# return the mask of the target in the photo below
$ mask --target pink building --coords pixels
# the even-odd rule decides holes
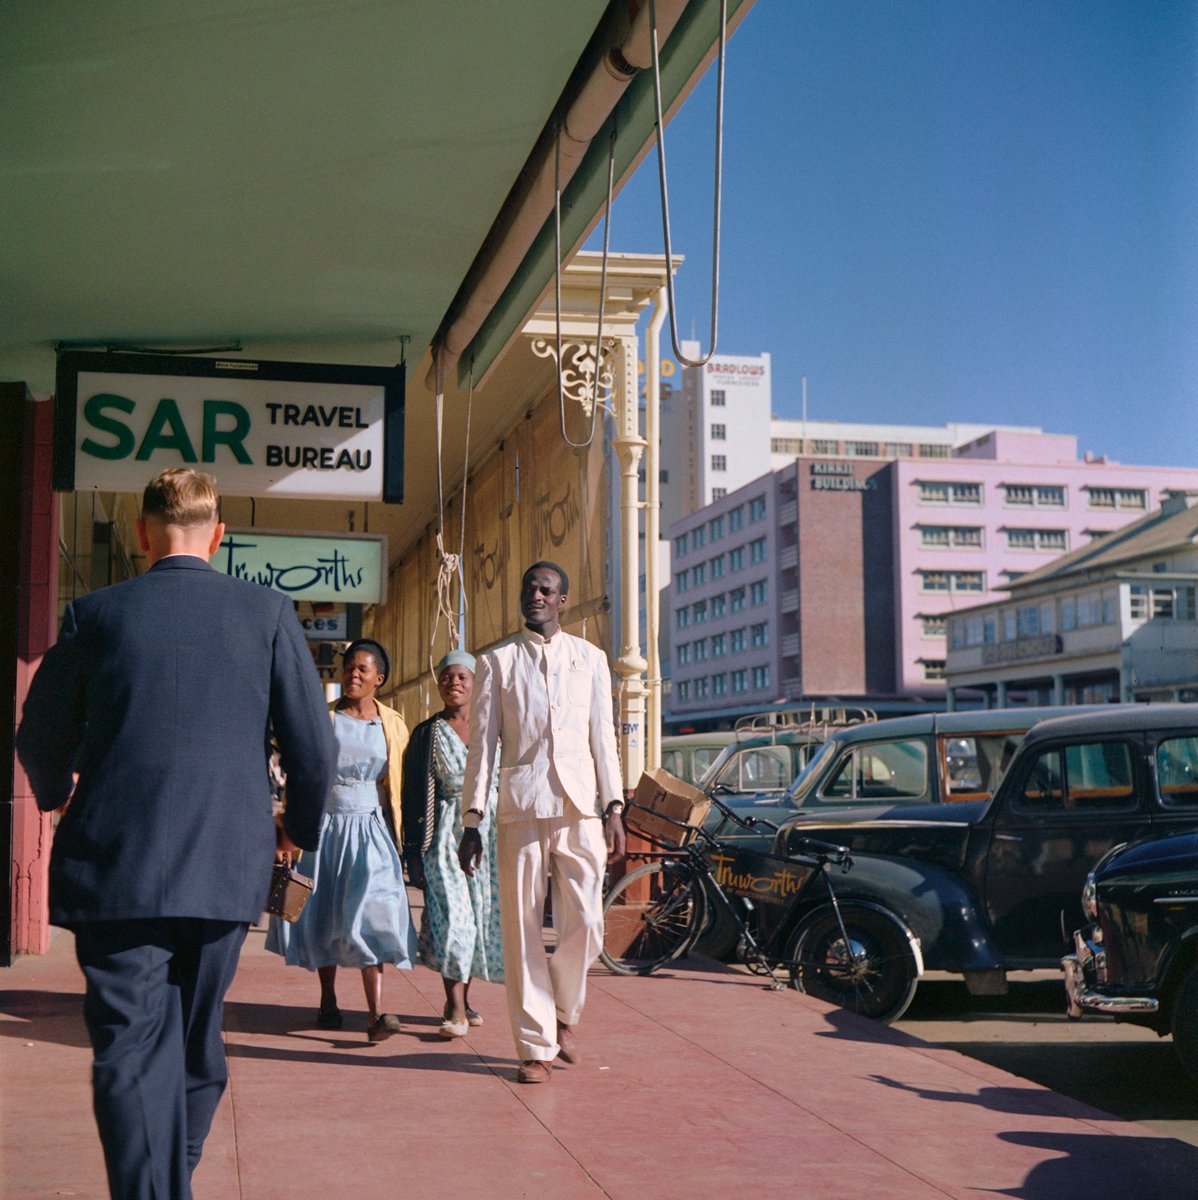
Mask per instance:
[[[1078,460],[1075,437],[996,429],[959,448],[948,458],[800,457],[671,525],[672,585],[662,607],[669,623],[671,688],[668,718],[670,725],[722,720],[787,701],[860,700],[890,712],[944,701],[947,620],[954,611],[1005,597],[1005,587],[1022,575],[1154,511],[1171,490],[1198,488],[1198,469],[1125,466],[1093,457]]]

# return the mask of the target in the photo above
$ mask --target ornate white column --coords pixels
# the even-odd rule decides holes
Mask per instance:
[[[625,788],[634,788],[645,765],[646,660],[641,651],[639,597],[640,560],[639,549],[639,468],[647,442],[639,430],[636,338],[620,337],[614,398],[617,435],[612,442],[618,456],[621,470],[621,517],[620,572],[622,590],[620,654],[614,666],[619,680],[619,741]]]

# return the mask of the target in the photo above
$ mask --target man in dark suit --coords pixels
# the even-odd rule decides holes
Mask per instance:
[[[223,1004],[248,927],[263,912],[276,848],[314,850],[335,763],[335,746],[319,682],[290,601],[278,593],[222,574],[207,564],[225,534],[213,479],[188,468],[159,474],[145,489],[137,536],[151,566],[147,574],[86,595],[67,606],[58,642],[47,654],[31,686],[17,738],[17,750],[42,810],[65,809],[53,843],[50,873],[51,920],[74,931],[77,956],[86,980],[85,1017],[94,1049],[93,1099],[112,1195],[123,1200],[184,1200],[227,1078],[221,1034]],[[288,802],[281,824],[273,819],[268,759],[273,735],[288,779]]]

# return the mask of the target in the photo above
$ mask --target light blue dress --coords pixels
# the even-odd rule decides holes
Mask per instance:
[[[461,870],[456,850],[462,834],[460,810],[467,747],[447,722],[437,719],[433,731],[433,768],[435,780],[436,822],[433,839],[422,857],[426,880],[424,915],[420,939],[420,960],[446,978],[462,982],[474,978],[495,982],[503,982],[502,945],[499,916],[494,821],[494,788],[479,830],[485,851],[472,879]]]
[[[304,853],[298,869],[313,876],[314,889],[299,918],[292,925],[272,918],[265,947],[284,956],[286,963],[312,969],[329,966],[359,968],[388,963],[408,970],[416,956],[416,942],[399,855],[385,825],[380,803],[387,766],[387,751],[381,723],[356,719],[335,711],[333,719],[338,751],[336,778],[323,819],[319,846],[314,856]]]

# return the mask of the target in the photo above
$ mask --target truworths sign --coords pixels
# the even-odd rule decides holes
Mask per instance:
[[[398,501],[403,499],[404,367],[393,368],[117,353],[65,352],[58,357],[54,488],[140,493],[150,478],[168,467],[190,465],[215,475],[221,491],[229,495]]]

